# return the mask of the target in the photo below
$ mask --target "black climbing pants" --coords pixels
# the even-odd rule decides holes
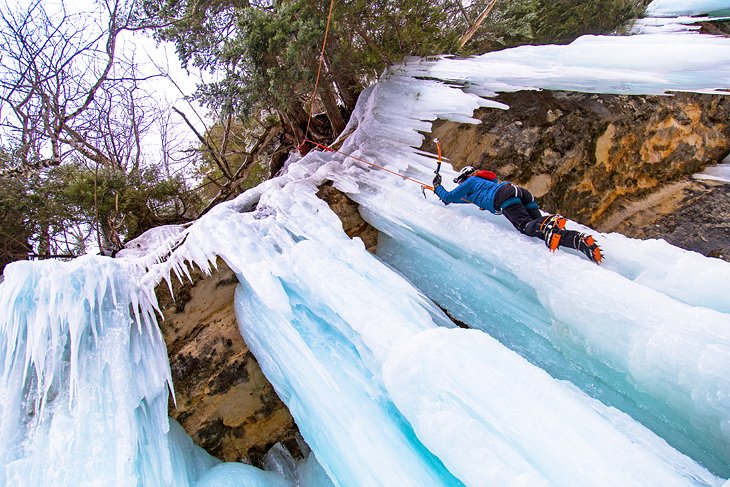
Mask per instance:
[[[508,183],[497,190],[494,200],[494,204],[495,208],[501,209],[502,214],[507,218],[518,231],[531,237],[541,237],[543,236],[539,229],[539,223],[544,219],[533,196],[528,190]]]
[[[494,201],[495,208],[501,209],[502,214],[510,221],[517,230],[528,236],[544,239],[545,235],[541,229],[542,224],[550,215],[543,217],[533,196],[528,190],[508,183],[497,191]],[[567,248],[579,249],[580,241],[580,232],[564,229],[561,233],[560,245]]]

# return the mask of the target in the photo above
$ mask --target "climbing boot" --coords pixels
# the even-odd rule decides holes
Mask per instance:
[[[581,232],[577,250],[582,252],[592,261],[598,264],[602,263],[603,257],[602,252],[600,248],[596,243],[594,238],[590,235],[582,233]]]
[[[547,216],[540,226],[540,229],[544,235],[545,245],[553,252],[559,247],[562,231],[565,227],[566,223],[566,219],[557,213],[556,215]]]

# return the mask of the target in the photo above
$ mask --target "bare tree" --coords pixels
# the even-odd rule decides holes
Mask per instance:
[[[14,148],[17,165],[4,173],[20,173],[59,165],[66,161],[83,166],[93,174],[95,208],[97,204],[97,178],[102,168],[127,174],[140,174],[150,162],[145,162],[145,137],[152,132],[161,110],[159,102],[144,88],[147,77],[142,77],[133,51],[119,52],[124,33],[145,28],[134,21],[134,0],[98,0],[94,12],[73,12],[64,1],[51,5],[41,0],[34,0],[24,7],[0,5],[0,44],[3,48],[0,66],[0,137],[3,146]],[[112,249],[120,247],[125,223],[118,194],[112,213],[101,215],[97,210],[94,221],[87,223],[94,228],[100,247]],[[78,249],[78,238],[89,238],[86,229],[47,229],[40,231],[38,253],[52,254],[57,248]],[[191,209],[185,204],[163,209],[171,220],[182,219]],[[145,218],[156,221],[152,203],[142,201],[138,209],[146,214]]]
[[[3,138],[18,148],[18,158],[25,167],[33,168],[57,165],[71,153],[102,165],[120,164],[111,148],[89,137],[89,123],[108,107],[113,91],[134,92],[138,81],[132,73],[134,67],[124,66],[117,53],[118,39],[122,32],[138,28],[132,22],[132,5],[122,0],[104,0],[97,4],[100,10],[96,16],[69,12],[63,2],[53,11],[49,11],[41,0],[36,0],[23,9],[12,10],[7,4],[0,8],[0,41],[4,47],[2,61],[3,69],[0,75],[0,100],[3,111],[0,121]],[[98,18],[105,18],[104,23],[99,23]]]
[[[242,130],[239,120],[230,112],[221,113],[218,121],[201,131],[185,112],[173,106],[171,110],[184,122],[190,132],[194,134],[200,145],[196,148],[190,148],[184,151],[190,159],[203,160],[211,164],[218,176],[210,175],[198,189],[205,189],[208,185],[216,187],[216,192],[198,216],[202,216],[217,204],[235,195],[264,150],[278,132],[278,123],[259,122],[258,118],[265,119],[272,113],[262,111],[259,116],[251,119],[260,123],[257,128]],[[171,149],[169,133],[173,130],[174,125],[168,115],[161,117],[159,125],[163,146]],[[155,64],[158,71],[163,74],[184,98],[185,94],[182,89],[169,74],[167,69],[159,64]],[[204,126],[208,125],[198,110],[188,99],[188,109],[199,123]],[[167,150],[167,154],[180,153],[179,150]],[[280,121],[285,122],[284,117],[279,113]],[[303,119],[307,116],[301,111]]]

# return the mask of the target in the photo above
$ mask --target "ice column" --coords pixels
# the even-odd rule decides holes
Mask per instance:
[[[0,288],[0,373],[3,383],[0,411],[0,485],[15,487],[101,485],[130,486],[169,486],[173,479],[167,434],[169,426],[167,414],[170,374],[165,346],[153,315],[154,297],[146,296],[123,263],[109,258],[85,256],[66,263],[51,261],[13,263],[5,269],[5,279]]]

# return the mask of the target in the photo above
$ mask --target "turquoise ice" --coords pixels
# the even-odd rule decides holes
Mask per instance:
[[[340,486],[467,485],[723,485],[730,472],[730,264],[655,241],[637,241],[618,234],[597,235],[609,259],[600,267],[569,251],[551,255],[542,243],[515,232],[507,221],[467,205],[446,207],[414,183],[362,163],[365,159],[428,185],[433,174],[435,158],[418,150],[436,118],[473,123],[476,108],[509,109],[490,98],[497,92],[530,89],[554,89],[629,94],[686,91],[724,94],[730,85],[730,38],[662,34],[625,37],[585,37],[568,46],[530,46],[464,59],[414,60],[393,68],[361,96],[339,153],[313,151],[303,158],[293,155],[281,175],[216,208],[189,227],[164,227],[141,237],[116,259],[86,257],[70,262],[15,263],[7,267],[0,289],[0,486],[79,485],[155,486],[260,485]],[[193,264],[208,272],[219,255],[239,276],[235,305],[241,332],[282,400],[287,404],[313,454],[300,461],[273,461],[268,470],[217,461],[199,448],[166,416],[171,383],[166,351],[156,321],[154,285],[186,275]],[[327,181],[359,203],[362,216],[381,232],[377,256],[343,233],[339,219],[315,193]],[[442,168],[445,180],[456,175],[448,161]],[[473,329],[456,328],[452,316]]]

